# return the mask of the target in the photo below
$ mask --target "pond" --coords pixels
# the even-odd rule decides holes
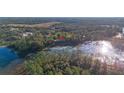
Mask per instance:
[[[3,68],[7,66],[13,61],[17,59],[19,59],[18,55],[13,51],[10,49],[6,47],[2,46],[0,48],[0,68]]]

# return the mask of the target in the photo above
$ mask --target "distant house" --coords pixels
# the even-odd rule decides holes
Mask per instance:
[[[58,39],[61,40],[65,40],[65,37],[63,36],[59,36]]]
[[[10,28],[10,31],[18,31],[20,29],[18,28]]]
[[[118,33],[117,35],[112,38],[117,38],[121,39],[123,36],[121,33]]]
[[[124,36],[124,26],[122,29],[122,33]]]
[[[30,32],[26,32],[22,34],[23,37],[32,36],[34,34]]]
[[[119,39],[124,38],[124,27],[122,27],[122,33],[119,33],[115,36],[112,38],[121,38]]]

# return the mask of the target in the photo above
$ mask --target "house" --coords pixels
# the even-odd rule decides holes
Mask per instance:
[[[65,40],[65,37],[64,36],[60,36],[59,35],[58,40]]]
[[[34,34],[30,32],[26,32],[22,34],[23,37],[32,36]]]
[[[124,26],[122,29],[122,33],[124,36]]]
[[[12,28],[14,27],[10,28],[10,31],[18,31],[20,29],[18,28]]]
[[[117,38],[121,39],[123,36],[121,33],[118,33],[117,35],[112,38]]]

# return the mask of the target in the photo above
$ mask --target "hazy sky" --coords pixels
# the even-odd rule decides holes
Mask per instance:
[[[75,17],[95,17],[123,17],[124,15],[124,0],[0,0],[0,16],[2,17],[7,16],[11,17],[12,16],[33,17],[31,16],[38,17],[36,16],[43,17],[41,16],[54,17],[60,17],[58,16],[65,17]]]

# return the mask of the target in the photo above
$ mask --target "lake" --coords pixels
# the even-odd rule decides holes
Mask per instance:
[[[19,57],[15,52],[10,49],[6,47],[2,47],[4,46],[0,47],[0,68],[3,68],[7,66],[13,61],[17,59],[19,59]]]
[[[87,41],[79,46],[75,47],[69,46],[60,47],[62,46],[56,47],[54,47],[50,48],[50,51],[57,53],[67,52],[71,53],[72,52],[79,51],[84,54],[91,56],[101,61],[101,62],[105,62],[109,64],[114,63],[124,63],[124,50],[119,50],[119,49],[114,47],[111,43],[111,42],[103,40],[99,41]]]

